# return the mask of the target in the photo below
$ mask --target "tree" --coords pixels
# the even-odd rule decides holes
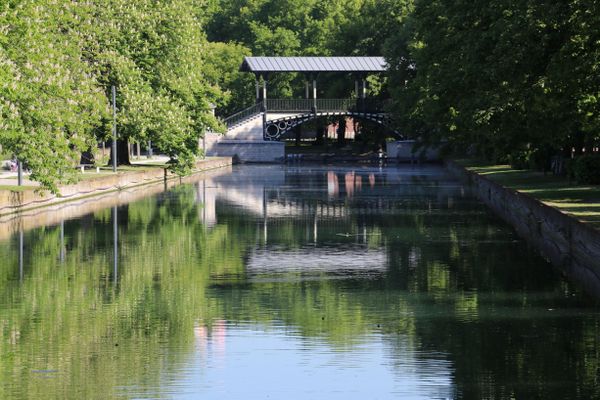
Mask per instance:
[[[345,142],[346,124],[346,118],[347,117],[343,116],[337,119],[337,138],[338,146],[343,146]]]
[[[386,54],[391,66],[390,80],[397,118],[403,124],[403,129],[431,144],[445,142],[454,149],[468,149],[493,160],[517,162],[540,167],[547,166],[550,157],[560,151],[569,152],[572,146],[581,148],[586,140],[593,139],[596,125],[598,84],[594,71],[598,64],[598,45],[593,27],[597,20],[594,13],[598,6],[589,2],[570,1],[550,4],[536,0],[515,3],[507,0],[473,4],[468,1],[416,1],[414,10],[400,30],[387,41]]]
[[[333,1],[317,0],[238,0],[232,1],[214,0],[210,8],[207,29],[208,38],[212,41],[241,44],[248,49],[248,53],[257,56],[324,56],[336,54],[333,45],[344,35],[340,34],[343,26],[357,14],[362,0],[337,0]],[[304,84],[305,76],[298,74],[273,74],[268,81],[270,97],[304,97]],[[227,84],[226,88],[231,90],[233,99],[243,98],[247,107],[254,99],[247,97],[248,86],[242,88]],[[329,76],[320,76],[320,80],[327,80],[327,88],[333,88],[338,93],[348,94],[352,88],[345,77],[346,85],[338,89],[338,85],[330,81]]]
[[[219,87],[223,88],[222,96],[216,99],[216,104],[219,115],[223,116],[227,116],[246,107],[255,101],[255,79],[249,74],[239,72],[239,68],[242,63],[244,56],[250,55],[250,50],[243,45],[232,42],[228,43],[220,42],[208,42],[204,72],[208,79],[212,82],[216,82]]]
[[[95,20],[102,26],[92,38],[93,44],[90,58],[99,62],[101,74],[100,82],[108,94],[111,84],[118,87],[117,105],[120,110],[119,117],[120,141],[143,141],[150,140],[161,150],[171,157],[171,168],[182,173],[189,169],[198,150],[197,143],[206,128],[218,129],[217,121],[210,114],[211,107],[221,95],[219,88],[207,80],[203,70],[208,45],[201,26],[201,19],[197,13],[200,5],[197,0],[177,0],[166,3],[159,3],[147,0],[134,3],[123,0],[111,0],[111,6],[97,2]],[[118,163],[127,163],[129,159],[122,159]]]
[[[58,0],[49,3],[41,0],[16,0],[0,5],[0,100],[0,142],[8,152],[13,152],[32,172],[31,178],[40,181],[42,187],[57,192],[59,183],[73,180],[80,153],[96,146],[97,141],[110,137],[109,116],[109,102],[112,84],[117,87],[119,138],[122,142],[150,140],[171,158],[171,169],[180,174],[189,170],[198,152],[198,139],[207,128],[220,129],[220,125],[211,113],[211,107],[223,93],[204,73],[204,62],[209,47],[203,32],[201,0],[174,0],[167,3],[144,0],[133,3],[125,0],[77,2]],[[120,163],[128,163],[128,153],[123,151]]]
[[[93,66],[85,62],[80,44],[84,38],[78,28],[78,21],[84,11],[75,2],[43,2],[28,0],[3,3],[0,7],[0,62],[0,144],[9,152],[13,153],[31,172],[31,179],[38,180],[44,188],[56,193],[58,181],[69,181],[73,179],[73,164],[78,162],[80,153],[94,143],[94,128],[101,126],[101,120],[108,112],[107,103],[94,77]]]

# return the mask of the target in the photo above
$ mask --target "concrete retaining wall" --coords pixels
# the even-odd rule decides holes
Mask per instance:
[[[437,149],[428,148],[426,149],[420,149],[414,153],[413,152],[414,140],[405,140],[403,141],[396,141],[386,142],[386,152],[388,160],[394,159],[401,162],[422,161],[426,161],[431,162],[440,161],[439,152]]]
[[[166,176],[167,180],[179,178],[178,176],[167,172],[162,167],[138,172],[132,171],[127,171],[112,175],[102,176],[59,188],[60,195],[58,196],[45,192],[40,193],[33,190],[18,191],[0,190],[0,216],[33,209],[40,207],[64,202],[118,190],[164,181]],[[196,173],[232,165],[233,161],[231,157],[222,157],[198,161],[195,168]]]
[[[211,151],[206,153],[213,156],[226,157],[233,157],[242,162],[262,162],[266,163],[281,162],[285,159],[285,143],[277,141],[237,140],[221,140],[212,144]]]
[[[515,228],[519,235],[539,250],[541,254],[553,264],[561,269],[569,277],[583,285],[591,294],[600,295],[600,231],[589,226],[576,219],[561,212],[525,194],[504,187],[495,182],[469,171],[454,163],[448,162],[447,167],[453,174],[468,181],[477,196],[498,215]]]
[[[207,170],[178,179],[156,180],[146,185],[124,188],[118,191],[106,192],[61,203],[49,204],[39,207],[0,216],[0,241],[10,238],[13,234],[42,226],[58,225],[62,221],[77,218],[107,208],[131,203],[144,198],[158,194],[180,184],[193,183],[209,178],[214,178],[221,175],[230,174],[233,169],[230,165],[219,168]]]

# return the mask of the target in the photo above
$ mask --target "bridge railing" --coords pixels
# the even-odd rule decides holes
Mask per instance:
[[[375,99],[359,99],[355,98],[339,99],[330,99],[324,98],[315,100],[313,99],[267,99],[266,104],[267,111],[290,112],[311,112],[315,106],[318,111],[331,112],[384,112],[385,105],[381,100]]]
[[[351,111],[356,108],[357,103],[357,99],[349,98],[351,99],[317,99],[317,110],[322,111]]]
[[[385,103],[377,99],[358,99],[354,98],[342,99],[331,99],[324,98],[315,100],[313,99],[267,99],[265,104],[268,111],[275,112],[309,112],[313,111],[315,104],[318,111],[327,112],[362,112],[379,113],[385,111]],[[259,114],[263,109],[263,102],[259,102],[245,109],[227,117],[223,121],[228,128],[237,125],[251,117]]]
[[[262,110],[263,104],[260,102],[243,110],[229,116],[222,120],[228,128],[238,124],[247,119],[255,115],[259,114]]]
[[[269,99],[269,97],[266,101],[266,107],[268,111],[287,111],[291,112],[308,111],[312,110],[313,104],[313,99]]]

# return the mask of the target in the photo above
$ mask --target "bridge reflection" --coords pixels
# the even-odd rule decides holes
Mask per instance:
[[[394,194],[416,197],[426,197],[431,202],[446,201],[451,208],[454,202],[453,196],[465,194],[458,192],[456,184],[443,184],[435,175],[440,173],[440,168],[392,168],[384,170],[379,168],[337,169],[322,168],[320,178],[303,181],[301,186],[296,185],[303,175],[295,168],[269,167],[265,166],[254,175],[241,173],[211,177],[196,183],[196,201],[203,205],[199,217],[206,226],[211,227],[217,223],[217,205],[221,202],[259,217],[269,218],[314,215],[320,218],[346,218],[351,214],[367,214],[384,210],[399,211],[396,197],[382,196],[389,184],[396,184]],[[351,212],[348,206],[349,200],[353,202]],[[423,184],[425,180],[430,181],[428,186]],[[359,199],[354,197],[360,193]]]
[[[462,186],[448,177],[442,168],[431,166],[417,167],[405,166],[389,168],[369,167],[307,166],[298,167],[262,166],[243,167],[231,174],[216,176],[196,183],[196,201],[203,206],[198,208],[200,221],[208,230],[218,225],[235,226],[248,232],[249,245],[244,253],[245,277],[251,281],[275,280],[279,274],[296,275],[304,280],[316,276],[334,279],[339,276],[379,276],[388,274],[392,265],[404,265],[412,269],[423,262],[420,247],[423,241],[437,240],[431,235],[430,228],[439,215],[442,221],[458,202],[454,198],[465,196]],[[235,241],[240,233],[230,230],[227,239]],[[397,248],[389,246],[389,240],[399,241]],[[390,231],[396,232],[396,236],[390,237]]]
[[[454,197],[464,195],[461,186],[448,181],[440,167],[399,167],[389,168],[367,167],[284,167],[266,166],[241,167],[236,173],[226,170],[189,179],[187,192],[192,191],[198,220],[207,230],[220,223],[226,224],[233,218],[248,221],[257,227],[256,244],[250,251],[249,272],[276,270],[281,265],[285,265],[288,272],[299,266],[314,265],[321,270],[362,268],[376,270],[386,264],[382,245],[378,241],[378,230],[390,221],[390,217],[401,216],[398,223],[405,224],[408,230],[415,230],[415,224],[407,219],[419,213],[434,214],[442,208],[446,211],[454,207]],[[109,209],[113,232],[111,240],[112,250],[112,275],[114,282],[118,282],[119,244],[119,224],[128,221],[127,205],[154,194],[165,200],[175,194],[162,184],[108,194],[79,202],[55,206],[42,211],[37,210],[0,221],[0,239],[15,235],[18,242],[19,278],[23,278],[23,259],[28,243],[23,233],[38,226],[55,227],[59,230],[60,247],[58,261],[62,264],[67,256],[70,238],[65,238],[65,221],[76,219],[89,222],[94,213]],[[289,235],[293,236],[295,251],[278,251],[277,246],[290,242]],[[333,254],[327,250],[330,243],[337,250]]]

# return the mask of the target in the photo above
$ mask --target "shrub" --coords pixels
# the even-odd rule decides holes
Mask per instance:
[[[527,169],[532,168],[533,161],[532,160],[534,151],[530,149],[524,149],[522,150],[517,150],[513,152],[507,156],[507,160],[510,165],[513,169]]]
[[[568,181],[572,181],[576,180],[575,173],[575,171],[576,159],[570,158],[564,160],[564,168],[565,176],[570,180]]]
[[[513,169],[531,169],[543,171],[545,172],[551,170],[556,173],[561,173],[562,167],[555,171],[554,161],[557,160],[557,149],[547,145],[535,146],[528,144],[523,148],[512,151],[507,157],[507,160]]]
[[[579,157],[575,160],[573,169],[575,178],[579,183],[584,184],[600,184],[600,154],[591,154],[585,155]]]

